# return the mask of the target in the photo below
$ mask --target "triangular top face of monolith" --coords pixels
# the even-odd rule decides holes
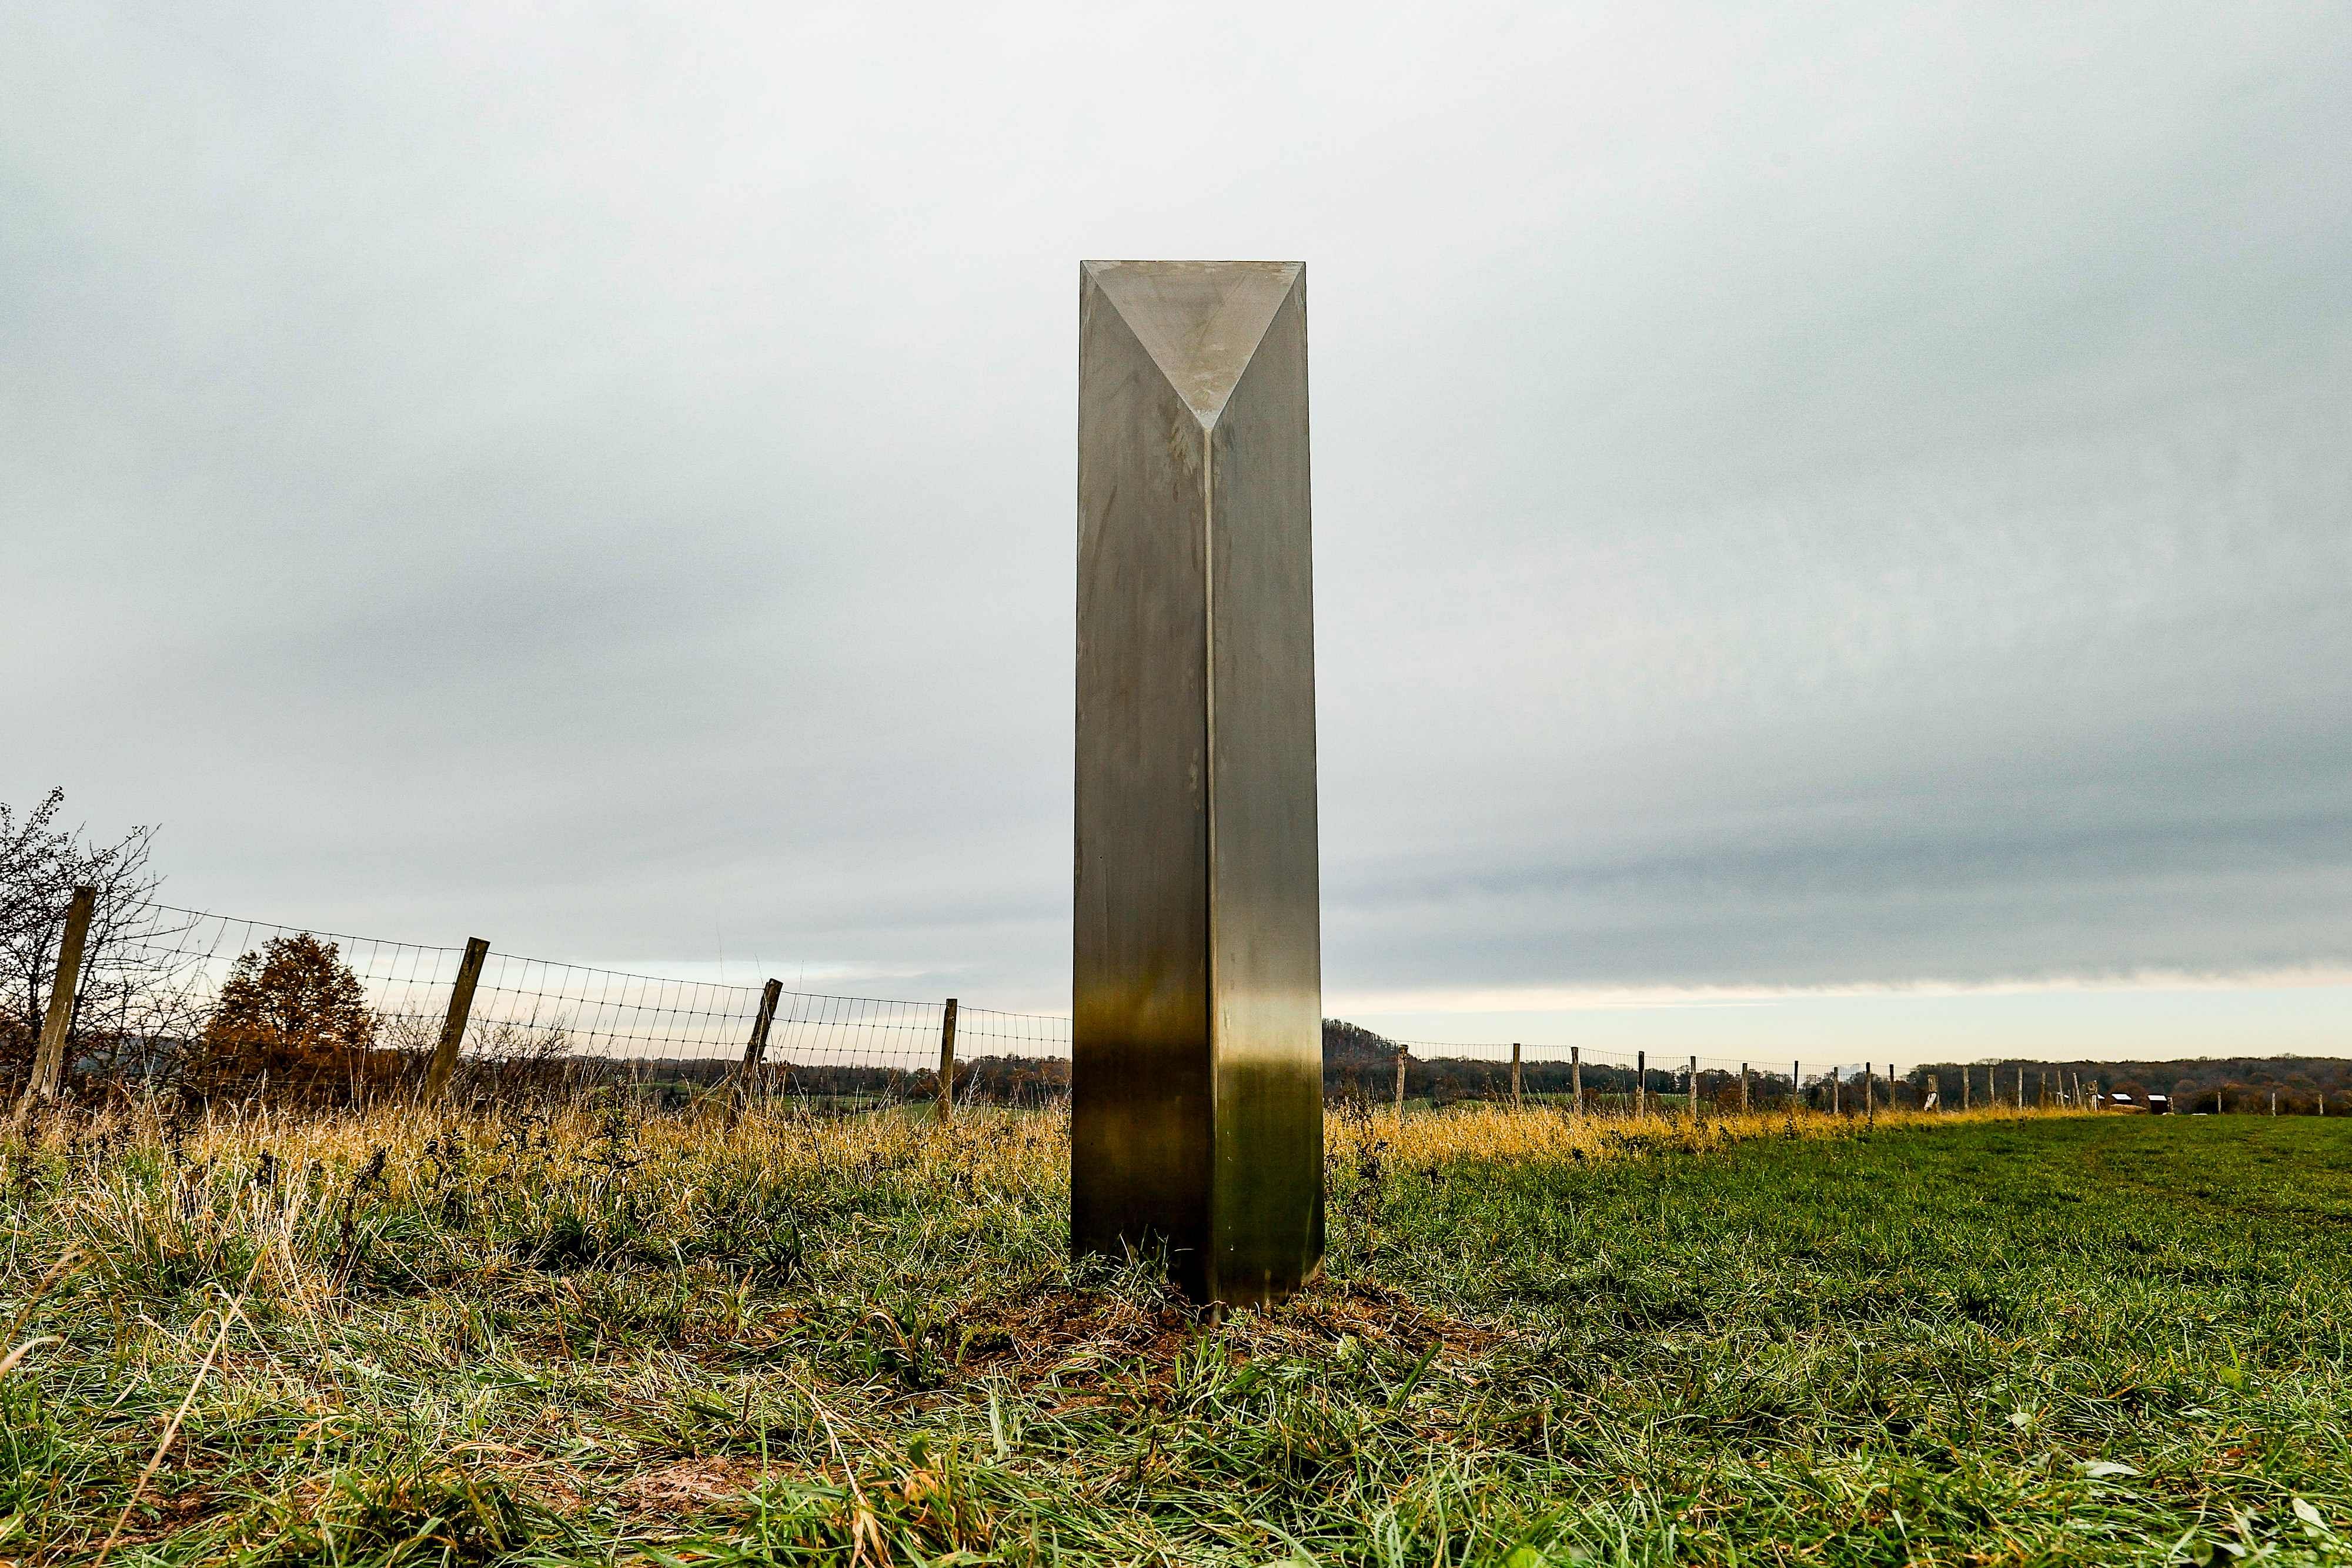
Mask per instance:
[[[1083,267],[1204,427],[1213,424],[1247,367],[1270,322],[1297,283],[1304,266],[1289,262],[1147,261],[1088,261]]]

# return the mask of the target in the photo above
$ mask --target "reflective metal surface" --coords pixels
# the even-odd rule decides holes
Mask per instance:
[[[1093,262],[1081,271],[1072,1202],[1074,1248],[1082,1252],[1166,1251],[1172,1277],[1193,1296],[1239,1304],[1279,1300],[1315,1268],[1322,1252],[1320,994],[1304,268],[1283,263]]]

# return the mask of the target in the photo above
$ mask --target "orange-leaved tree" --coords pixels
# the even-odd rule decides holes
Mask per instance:
[[[363,1074],[364,1058],[374,1043],[377,1023],[359,978],[341,959],[338,946],[305,933],[276,937],[261,950],[241,955],[218,996],[199,1050],[199,1076],[213,1087],[233,1080],[257,1080],[265,1072],[289,1090],[356,1088]]]

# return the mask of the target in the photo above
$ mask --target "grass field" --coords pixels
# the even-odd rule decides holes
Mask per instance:
[[[1137,1269],[1073,1271],[1065,1260],[1066,1131],[1054,1115],[981,1115],[948,1130],[910,1119],[656,1118],[580,1111],[491,1125],[397,1112],[338,1122],[173,1130],[132,1122],[50,1126],[36,1146],[0,1149],[0,1563],[91,1563],[121,1521],[110,1563],[1274,1563],[2352,1562],[2352,1123],[2310,1119],[1887,1118],[1874,1131],[1763,1117],[1703,1135],[1472,1110],[1333,1125],[1328,1275],[1286,1309],[1202,1322]]]

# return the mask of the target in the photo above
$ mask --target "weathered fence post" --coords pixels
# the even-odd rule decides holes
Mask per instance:
[[[1394,1110],[1396,1117],[1401,1124],[1405,1101],[1407,1064],[1409,1053],[1408,1050],[1401,1044],[1396,1055],[1396,1067],[1394,1089]]]
[[[1925,1079],[1925,1097],[1921,1109],[1946,1109],[1941,1105],[1939,1074],[1928,1073]]]
[[[1751,1103],[1750,1071],[1748,1063],[1744,1062],[1740,1066],[1739,1105],[1740,1113],[1744,1115],[1750,1112]]]
[[[1571,1092],[1574,1114],[1580,1117],[1585,1110],[1581,1074],[1580,1046],[1571,1046]]]
[[[1694,1126],[1699,1124],[1701,1118],[1699,1085],[1698,1059],[1694,1055],[1689,1058],[1687,1086],[1687,1096],[1691,1121]]]
[[[1510,1088],[1512,1103],[1515,1111],[1522,1106],[1521,1046],[1520,1042],[1513,1042],[1512,1048]]]
[[[55,1099],[63,1088],[68,1040],[74,1012],[88,931],[94,912],[95,889],[89,885],[74,888],[68,908],[51,992],[44,1016],[31,1076],[16,1112],[20,1120],[28,1113],[36,1099],[44,1102]]]
[[[1801,1061],[1792,1060],[1791,1092],[1790,1103],[1791,1114],[1803,1104],[1801,1071]]]
[[[1874,1065],[1866,1061],[1864,1065],[1864,1069],[1862,1087],[1864,1098],[1864,1110],[1865,1125],[1874,1125],[1875,1098]]]
[[[1970,1109],[1971,1096],[1969,1070],[1965,1064],[1962,1068],[1962,1108],[1964,1112]]]
[[[760,1005],[743,1058],[743,1071],[746,1077],[758,1071],[762,1066],[769,1036],[781,995],[781,980],[771,978],[765,982]]]
[[[2016,1107],[2021,1113],[2025,1107],[2025,1069],[2020,1064],[2016,1075]]]
[[[1829,1102],[1830,1113],[1834,1116],[1842,1113],[1841,1100],[1841,1069],[1833,1064],[1829,1072],[1830,1084]]]
[[[458,1058],[475,993],[488,951],[488,940],[474,936],[467,940],[446,1013],[444,1029],[428,1068],[425,1098],[429,1102],[437,1100],[446,1089]]]
[[[1646,1090],[1646,1051],[1637,1051],[1637,1064],[1633,1100],[1633,1113],[1636,1118],[1645,1113]]]
[[[939,1120],[943,1123],[951,1121],[953,1114],[953,1079],[955,1061],[955,1035],[959,1007],[958,998],[948,998],[944,1006],[939,1071]]]

